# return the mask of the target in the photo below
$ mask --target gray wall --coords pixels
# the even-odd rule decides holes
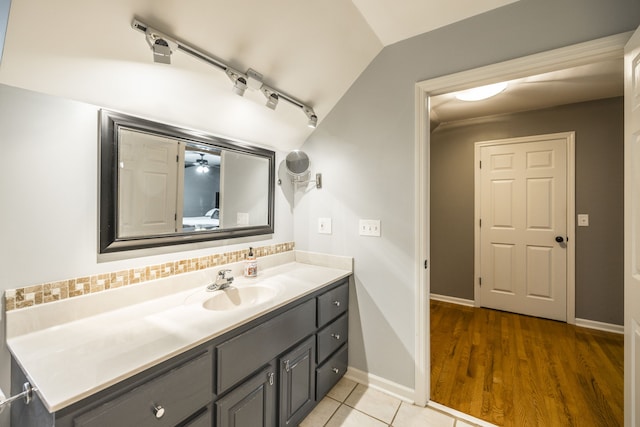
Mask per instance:
[[[350,330],[350,365],[391,382],[412,389],[414,385],[415,323],[414,290],[417,262],[414,251],[415,217],[414,100],[415,82],[632,30],[640,23],[640,3],[636,0],[521,0],[515,3],[386,47],[374,60],[302,147],[310,156],[316,170],[323,173],[323,188],[299,194],[295,201],[294,228],[297,249],[329,252],[354,256],[354,283]],[[357,231],[359,218],[381,220],[382,237],[359,237]],[[333,235],[322,235],[317,232],[317,217],[332,217]]]
[[[195,167],[185,168],[184,179],[184,199],[183,216],[188,217],[202,216],[209,210],[215,207],[216,197],[216,192],[220,191],[220,166],[210,166],[208,172],[204,173],[198,173]]]
[[[0,260],[0,304],[4,305],[4,290],[26,286],[198,257],[220,252],[241,250],[252,247],[293,241],[293,218],[286,200],[281,192],[275,193],[275,234],[177,246],[97,256],[98,196],[98,107],[0,84],[0,145],[2,152],[2,166],[0,170]],[[10,356],[4,338],[6,319],[3,306],[0,315],[0,386],[5,392],[9,391]],[[8,410],[0,414],[0,426],[8,426]],[[276,152],[276,159],[282,159],[282,152]]]
[[[464,122],[441,125],[431,134],[431,248],[432,252],[431,293],[474,300],[474,143],[478,141],[569,131],[576,131],[576,213],[590,214],[590,227],[576,227],[576,317],[623,325],[623,199],[624,111],[623,98],[612,98],[523,113],[504,115]]]

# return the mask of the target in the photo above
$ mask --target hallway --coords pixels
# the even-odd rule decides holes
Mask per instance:
[[[587,329],[559,322],[481,308],[470,307],[431,300],[431,400],[500,426],[623,426],[623,335]]]

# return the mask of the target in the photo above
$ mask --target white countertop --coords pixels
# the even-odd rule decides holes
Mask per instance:
[[[47,409],[54,412],[212,339],[352,273],[352,258],[297,252],[286,255],[277,255],[259,260],[259,274],[257,278],[238,277],[243,263],[215,267],[206,272],[188,273],[124,288],[98,293],[83,301],[81,297],[7,312],[7,345],[38,393]],[[278,291],[272,299],[254,306],[227,311],[206,310],[201,304],[213,295],[206,291],[207,277],[214,277],[219,269],[232,267],[236,279],[232,286],[239,287],[257,285],[273,287]],[[124,297],[129,304],[121,302]]]

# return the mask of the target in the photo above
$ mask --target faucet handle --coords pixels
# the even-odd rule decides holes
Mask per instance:
[[[232,270],[230,269],[223,269],[218,271],[218,276],[221,278],[227,278],[226,274],[229,273],[231,273]]]

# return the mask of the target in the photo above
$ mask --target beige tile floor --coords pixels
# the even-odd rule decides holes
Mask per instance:
[[[301,422],[300,427],[440,427],[475,427],[476,425],[456,418],[431,408],[424,408],[412,405],[384,393],[355,382],[343,377],[329,393],[325,396],[308,416]]]

